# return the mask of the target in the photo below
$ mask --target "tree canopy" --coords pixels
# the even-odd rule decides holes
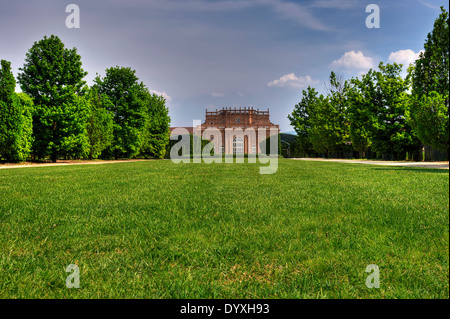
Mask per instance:
[[[33,140],[32,135],[32,122],[31,113],[33,109],[33,104],[32,100],[22,93],[16,95],[15,90],[16,83],[13,75],[11,71],[11,63],[1,59],[0,78],[0,158],[4,158],[9,161],[22,161],[27,158],[31,150],[31,145]]]
[[[449,140],[449,51],[449,14],[441,6],[441,13],[434,23],[433,29],[428,35],[424,47],[424,51],[416,62],[415,66],[409,70],[413,77],[412,90],[412,96],[410,100],[410,110],[408,117],[417,135],[424,144],[427,144],[440,151],[447,152],[447,158],[448,160]]]
[[[0,159],[13,160],[26,160],[30,154],[36,159],[50,158],[53,162],[60,158],[131,158],[139,156],[163,158],[168,144],[170,119],[164,97],[152,93],[138,78],[135,71],[128,67],[112,67],[107,69],[105,77],[97,76],[92,87],[87,86],[83,79],[87,73],[83,70],[80,56],[76,48],[68,49],[57,36],[52,35],[35,42],[27,52],[25,62],[18,75],[18,81],[23,92],[19,94],[15,93],[15,80],[9,62],[2,60],[0,72]]]
[[[33,149],[34,155],[40,158],[49,155],[53,161],[62,156],[82,156],[87,143],[85,126],[86,120],[86,113],[85,104],[78,98],[84,83],[83,78],[87,73],[81,68],[81,58],[78,54],[76,48],[67,49],[58,37],[53,35],[48,38],[46,36],[41,40],[35,43],[26,55],[25,63],[18,76],[22,91],[26,93],[33,99],[35,106],[33,117],[33,122],[35,142]]]

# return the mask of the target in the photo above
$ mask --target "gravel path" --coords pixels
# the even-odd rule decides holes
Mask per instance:
[[[121,160],[99,161],[59,161],[56,163],[38,163],[40,164],[32,163],[27,163],[29,162],[14,164],[0,164],[0,169],[18,168],[39,167],[57,166],[76,165],[85,165],[106,164],[110,164],[126,162],[150,161],[152,161],[151,159],[145,160],[147,159],[136,159],[132,160]]]
[[[395,161],[385,161],[363,160],[357,160],[335,159],[311,158],[293,158],[294,160],[315,161],[323,161],[336,162],[356,164],[366,164],[375,165],[392,166],[415,167],[428,168],[445,169],[449,169],[449,162],[417,162]]]
[[[356,164],[366,164],[375,165],[392,166],[415,167],[428,168],[445,169],[449,169],[449,162],[426,162],[386,161],[357,160],[335,159],[311,158],[292,158],[293,160],[314,161],[321,161],[336,162]],[[62,161],[55,163],[43,163],[35,164],[31,163],[9,164],[0,164],[0,169],[18,168],[39,167],[55,166],[76,165],[84,165],[107,164],[119,163],[126,162],[147,161],[151,161],[153,160],[138,159],[134,160],[122,160],[100,161]]]

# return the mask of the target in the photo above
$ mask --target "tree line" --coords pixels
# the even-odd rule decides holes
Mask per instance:
[[[11,71],[11,63],[1,59],[0,80],[0,157],[8,161],[23,161],[29,159],[50,159],[54,162],[58,159],[78,159],[82,158],[95,159],[150,157],[163,158],[168,144],[170,119],[164,98],[152,93],[138,78],[135,71],[128,67],[112,67],[107,69],[105,77],[97,76],[90,88],[83,79],[88,74],[82,68],[81,58],[76,48],[68,49],[57,36],[52,35],[34,43],[27,53],[24,66],[19,69],[18,80],[22,93],[15,93],[16,81]]]
[[[402,65],[380,63],[377,70],[371,69],[363,76],[346,80],[332,72],[326,90],[326,94],[319,94],[312,86],[303,91],[301,100],[288,117],[297,134],[296,151],[301,156],[308,156],[314,153],[320,153],[326,156],[356,152],[363,158],[367,157],[400,160],[422,160],[422,146],[428,145],[439,151],[448,153],[449,145],[449,122],[448,118],[449,98],[449,16],[442,6],[441,13],[435,21],[433,29],[428,35],[422,52],[415,64],[408,67],[407,76],[401,77]]]

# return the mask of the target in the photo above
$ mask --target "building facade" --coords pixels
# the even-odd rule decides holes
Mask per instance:
[[[261,152],[260,143],[268,137],[279,133],[279,125],[273,124],[270,120],[269,108],[267,111],[261,111],[252,107],[243,107],[235,108],[227,107],[219,110],[211,111],[206,110],[205,119],[204,123],[188,130],[191,133],[199,135],[201,134],[203,139],[209,140],[214,142],[215,153],[236,154],[256,154]]]

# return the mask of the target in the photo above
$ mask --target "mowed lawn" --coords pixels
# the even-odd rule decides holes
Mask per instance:
[[[259,164],[174,164],[168,160],[112,164],[8,169],[0,170],[0,298],[449,298],[449,172],[445,170],[299,161],[285,159],[280,161],[277,173],[270,175],[259,175]],[[67,289],[65,268],[70,264],[78,264],[80,271],[80,288]],[[370,264],[377,264],[380,270],[380,288],[367,289],[365,268]]]

